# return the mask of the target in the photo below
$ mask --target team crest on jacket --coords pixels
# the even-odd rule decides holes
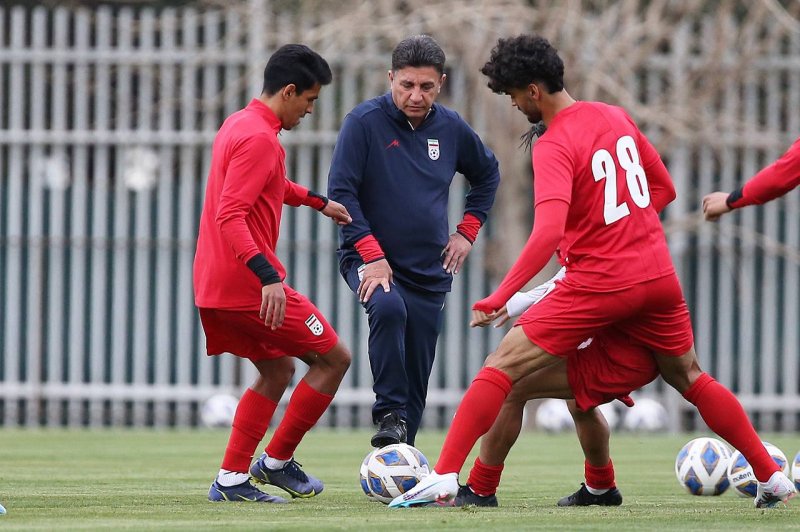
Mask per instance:
[[[438,139],[427,139],[428,149],[428,155],[431,160],[438,160],[440,153],[439,143]]]
[[[312,313],[305,321],[306,325],[312,333],[313,335],[318,336],[322,335],[324,329],[323,325],[316,315]]]

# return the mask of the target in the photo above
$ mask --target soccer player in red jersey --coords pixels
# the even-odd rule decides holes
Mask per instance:
[[[800,138],[798,138],[780,158],[770,165],[760,171],[738,189],[729,194],[724,192],[714,192],[705,196],[702,203],[705,219],[709,221],[716,221],[724,214],[738,208],[750,205],[759,205],[782,196],[800,185]]]
[[[586,482],[574,493],[560,499],[557,504],[561,506],[584,506],[593,505],[614,506],[622,504],[622,495],[616,486],[614,469],[610,456],[610,429],[603,414],[596,407],[616,399],[632,407],[631,392],[649,383],[658,376],[658,367],[651,351],[617,331],[607,330],[599,333],[568,352],[555,363],[534,372],[516,383],[506,399],[492,428],[481,438],[480,453],[474,463],[465,486],[460,486],[455,499],[455,506],[498,506],[496,492],[504,466],[504,462],[520,433],[525,405],[530,399],[553,398],[565,399],[575,423],[575,427],[585,458],[584,469]],[[495,319],[497,328],[514,316],[518,316],[553,290],[564,277],[564,267],[553,278],[528,292],[518,292],[495,314],[474,324],[478,326],[487,326]],[[601,382],[594,378],[598,373],[612,379]]]
[[[326,319],[308,299],[283,282],[286,271],[275,254],[283,204],[312,206],[341,225],[351,222],[345,207],[286,179],[285,152],[277,137],[281,130],[296,127],[303,116],[312,112],[322,86],[331,82],[332,74],[326,61],[305,45],[289,44],[278,49],[267,62],[262,93],[244,108],[228,117],[215,137],[194,265],[194,290],[210,356],[227,352],[251,361],[260,375],[239,401],[221,468],[208,493],[211,501],[287,502],[283,498],[266,494],[252,485],[248,478],[275,485],[296,497],[313,497],[323,490],[322,482],[301,470],[293,455],[300,441],[327,409],[350,363],[350,354]],[[261,457],[251,466],[252,456],[265,434],[275,410],[294,373],[294,356],[303,359],[311,368],[296,385],[285,414]]]
[[[669,175],[657,152],[623,109],[597,102],[576,102],[563,87],[563,62],[546,38],[525,35],[499,40],[483,70],[493,91],[510,95],[512,103],[534,124],[542,120],[547,128],[533,151],[535,222],[528,242],[495,293],[473,305],[473,324],[497,313],[513,294],[529,281],[557,251],[568,272],[563,282],[524,313],[488,359],[461,401],[433,472],[411,490],[391,502],[389,507],[405,507],[452,500],[458,492],[458,474],[477,439],[491,428],[513,385],[536,371],[551,366],[584,339],[604,331],[617,331],[654,352],[661,376],[695,406],[710,428],[744,454],[759,482],[755,506],[770,507],[795,495],[794,485],[771,458],[735,395],[698,367],[689,313],[672,262],[657,212],[676,195]],[[614,367],[594,377],[600,384],[614,375]]]

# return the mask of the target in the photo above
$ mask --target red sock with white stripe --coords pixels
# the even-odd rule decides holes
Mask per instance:
[[[607,464],[599,467],[591,465],[588,461],[585,461],[585,477],[587,490],[596,495],[600,495],[610,489],[615,487],[615,475],[612,461],[610,459]]]
[[[776,464],[764,447],[741,404],[733,393],[706,373],[702,373],[683,395],[688,401],[696,406],[699,413],[710,429],[730,443],[735,448],[739,450],[752,467],[754,475],[759,482],[766,482],[774,472],[779,471],[780,467]]]
[[[249,388],[248,388],[242,396],[237,406],[230,435],[222,463],[221,468],[231,472],[248,473],[253,455],[266,432],[272,417],[277,407],[277,403]]]
[[[434,470],[437,474],[458,473],[461,469],[469,453],[480,436],[488,432],[498,415],[501,407],[511,390],[512,380],[505,372],[491,367],[484,367],[476,376],[462,399],[446,437],[441,453]]]
[[[297,385],[290,399],[289,404],[282,420],[265,450],[269,457],[278,460],[287,460],[291,459],[299,443],[304,436],[317,422],[332,401],[333,396],[322,393],[314,389],[303,379]]]

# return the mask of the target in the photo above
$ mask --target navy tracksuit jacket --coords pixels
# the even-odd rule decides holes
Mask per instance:
[[[370,328],[368,346],[376,399],[373,409],[374,421],[392,409],[408,422],[408,443],[413,444],[421,419],[438,336],[441,329],[445,294],[450,291],[453,276],[442,268],[442,252],[451,233],[448,222],[449,189],[455,173],[462,173],[471,184],[464,210],[484,222],[493,203],[499,180],[497,159],[464,120],[455,112],[435,103],[429,114],[415,131],[404,114],[395,106],[390,92],[357,105],[345,118],[335,146],[328,182],[328,196],[347,207],[353,222],[340,228],[339,269],[353,291],[359,284],[357,268],[364,262],[354,247],[355,242],[371,234],[377,239],[393,271],[394,284],[389,294],[377,289],[365,306]]]

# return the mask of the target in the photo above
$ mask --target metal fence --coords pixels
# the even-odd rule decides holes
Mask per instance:
[[[253,379],[253,369],[233,357],[205,358],[202,332],[193,303],[191,268],[211,141],[224,117],[243,106],[259,89],[258,78],[271,42],[282,42],[287,21],[257,9],[247,14],[231,9],[117,7],[55,8],[15,6],[0,9],[0,426],[186,425],[196,423],[198,403],[217,391],[237,393]],[[800,426],[800,376],[798,372],[800,288],[800,198],[796,193],[762,210],[751,208],[714,226],[691,224],[700,193],[716,189],[729,190],[781,153],[758,140],[775,134],[787,144],[800,129],[800,40],[758,65],[746,87],[732,87],[721,106],[763,125],[755,136],[732,139],[721,153],[704,145],[677,144],[664,154],[676,180],[680,198],[668,211],[667,223],[676,222],[669,238],[695,321],[698,350],[706,368],[735,390],[763,428],[795,430]],[[288,270],[288,282],[313,299],[352,349],[355,361],[323,424],[348,427],[368,423],[372,394],[366,350],[366,317],[337,272],[335,226],[309,208],[285,210],[279,253]],[[466,328],[469,304],[488,293],[492,285],[485,268],[491,223],[448,296],[446,322],[432,379],[425,422],[428,426],[446,424],[466,385],[503,333]],[[384,91],[388,51],[372,50],[362,58],[327,56],[335,70],[334,84],[323,91],[315,113],[301,128],[283,135],[290,178],[322,191],[339,122],[357,102]],[[684,76],[684,64],[673,56],[654,56],[650,69],[654,76]],[[651,390],[673,406],[673,429],[685,425],[686,406],[678,396],[655,385]],[[453,61],[449,88],[453,102],[463,102],[468,88]],[[466,184],[456,177],[451,200],[451,219],[459,219]],[[467,116],[479,131],[488,118],[477,109]]]

